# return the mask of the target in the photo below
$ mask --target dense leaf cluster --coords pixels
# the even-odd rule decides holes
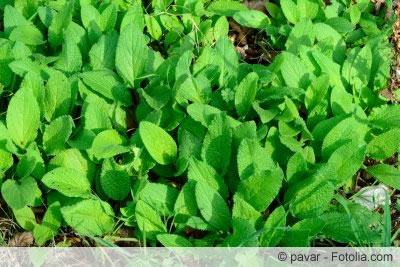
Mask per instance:
[[[0,5],[0,156],[1,195],[17,222],[23,229],[33,232],[37,245],[46,245],[66,226],[72,227],[79,235],[110,237],[122,226],[127,227],[146,245],[187,246],[309,246],[322,237],[344,243],[364,245],[382,245],[385,239],[382,216],[353,201],[353,197],[345,200],[339,192],[351,193],[355,183],[355,174],[360,172],[395,189],[400,189],[399,170],[382,162],[398,152],[400,141],[400,107],[380,95],[390,78],[391,47],[388,42],[391,26],[384,7],[378,15],[370,1],[331,0],[329,6],[320,0],[294,0],[266,1],[266,13],[250,9],[238,1],[180,0],[105,0],[1,0]],[[241,59],[229,35],[229,19],[251,29],[265,50],[281,51],[270,64],[250,64]],[[33,213],[32,207],[46,206],[44,217]],[[367,157],[377,163],[370,167],[363,165]]]

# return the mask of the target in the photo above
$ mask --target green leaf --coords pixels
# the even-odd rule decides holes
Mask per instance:
[[[16,170],[18,177],[22,179],[31,175],[35,168],[37,163],[36,158],[31,155],[30,153],[26,153],[19,161],[17,166],[17,170]]]
[[[361,49],[353,55],[347,58],[343,65],[342,70],[342,74],[351,87],[353,87],[357,89],[368,85],[370,77],[372,62],[372,53],[371,48],[368,44]]]
[[[311,48],[314,43],[315,39],[315,35],[312,22],[309,20],[306,19],[302,20],[293,27],[285,44],[285,48],[286,47],[288,52],[290,52],[294,54],[298,54],[303,51],[309,48]]]
[[[79,74],[85,84],[89,86],[93,90],[108,99],[127,106],[132,104],[131,95],[128,89],[120,83],[119,78],[114,72],[107,70],[98,70],[94,71],[86,72]]]
[[[86,130],[90,130],[94,132],[94,133],[98,133],[106,129],[112,128],[111,122],[109,118],[109,110],[110,108],[106,101],[94,94],[90,94],[85,100],[82,113],[84,114],[84,126]],[[89,146],[91,146],[91,142]]]
[[[171,163],[175,161],[177,153],[177,147],[175,142],[173,138],[164,130],[158,126],[150,122],[142,121],[139,126],[139,133],[144,145],[151,156],[156,162],[162,165],[166,165]]]
[[[72,168],[80,172],[89,179],[90,182],[92,182],[94,178],[96,170],[95,164],[89,160],[77,149],[71,148],[73,149],[67,149],[60,152],[55,155],[49,162],[48,167],[48,171],[54,170],[55,168],[59,167]]]
[[[44,102],[45,110],[45,117],[47,121],[51,121],[59,117],[64,115],[68,115],[70,111],[71,97],[72,97],[71,92],[71,85],[68,79],[65,75],[60,72],[56,72],[51,75],[48,81],[46,86]]]
[[[147,29],[149,33],[154,39],[158,41],[161,39],[162,35],[162,30],[160,25],[155,17],[150,15],[145,14],[144,19],[145,17],[145,22]]]
[[[372,111],[370,116],[369,119],[372,125],[377,128],[382,129],[388,129],[395,128],[399,127],[400,123],[400,105],[396,104],[392,105],[385,105],[381,107],[377,108]]]
[[[196,200],[195,195],[195,186],[196,182],[194,181],[190,181],[186,182],[179,193],[174,206],[175,220],[178,223],[182,222],[186,222],[191,216],[196,216],[197,214],[198,209]]]
[[[342,207],[338,207],[318,217],[323,220],[325,224],[321,232],[323,234],[336,241],[343,243],[358,243],[359,245],[363,245],[380,242],[382,238],[382,234],[377,232],[374,227],[370,226],[378,225],[380,220],[378,214],[371,211],[357,203],[348,202],[347,205],[347,211]]]
[[[285,232],[286,220],[286,213],[285,209],[281,206],[280,206],[276,208],[275,208],[273,212],[271,213],[267,219],[267,220],[264,225],[265,232],[263,232],[262,237],[261,235],[260,245],[264,247],[273,247],[278,245],[283,236]]]
[[[352,141],[364,140],[366,134],[369,129],[368,125],[361,121],[361,123],[359,118],[350,117],[340,122],[334,127],[332,129],[326,136],[323,141],[322,148],[322,154],[324,158],[328,159],[331,154],[337,149],[341,146]]]
[[[89,199],[76,202],[69,203],[61,208],[61,212],[64,219],[66,223],[79,233],[83,235],[94,236],[101,236],[106,233],[111,231],[114,226],[114,213],[111,206],[107,203],[99,200]]]
[[[37,135],[37,131],[39,127],[40,121],[40,112],[38,104],[31,90],[26,88],[21,88],[23,89],[18,90],[15,94],[11,99],[8,106],[7,111],[6,119],[8,132],[11,138],[18,146],[22,148],[26,148],[31,142],[35,140]]]
[[[95,156],[98,159],[110,158],[120,154],[126,153],[126,152],[130,151],[129,147],[124,146],[124,140],[119,134],[116,130],[105,130],[98,134],[94,140],[92,146],[90,150]]]
[[[239,59],[234,46],[227,36],[222,36],[218,41],[215,47],[216,62],[220,69],[219,83],[220,87],[225,87],[223,86],[231,85],[236,82],[236,79],[238,72]]]
[[[174,205],[178,196],[178,191],[174,188],[170,186],[162,184],[154,183],[146,183],[143,189],[139,192],[138,199],[142,200],[151,206],[159,213],[164,216],[169,215],[174,209]]]
[[[169,87],[160,85],[162,86],[151,86],[147,87],[143,90],[142,91],[143,97],[146,101],[148,105],[157,110],[159,110],[163,108],[169,101],[171,96],[171,90]]]
[[[116,24],[117,20],[118,10],[118,6],[112,2],[110,2],[106,7],[102,7],[101,10],[100,23],[100,27],[103,32],[107,32],[113,30]]]
[[[261,146],[257,140],[253,140],[245,138],[241,141],[238,149],[237,160],[238,171],[240,179],[244,180],[256,173],[258,173],[264,170],[270,170],[275,168],[275,165],[267,151]]]
[[[214,1],[210,3],[207,10],[221,16],[232,16],[236,13],[240,11],[245,11],[249,9],[246,6],[242,4],[237,1],[232,1],[228,0],[228,1],[221,0],[219,1]]]
[[[112,31],[104,35],[102,35],[98,42],[93,45],[89,53],[90,61],[91,67],[92,65],[93,70],[101,70],[106,69],[113,70],[115,66],[115,60],[116,52],[118,41],[119,36],[117,32]]]
[[[37,245],[42,246],[49,240],[53,239],[57,234],[62,221],[61,207],[59,202],[55,202],[49,205],[44,216],[41,224],[36,224],[33,233],[35,240]]]
[[[199,182],[203,182],[205,183],[217,191],[225,200],[228,196],[228,189],[223,178],[209,165],[203,161],[198,160],[192,157],[189,162],[188,174],[187,174],[189,181],[191,180]]]
[[[258,81],[258,76],[255,72],[251,72],[243,79],[237,87],[236,89],[235,96],[235,104],[236,110],[239,116],[242,117],[246,115],[249,111],[255,99],[258,87],[257,85]]]
[[[255,247],[259,245],[257,234],[256,230],[253,224],[249,221],[244,219],[238,218],[233,218],[232,222],[233,234],[229,235],[224,241],[223,245],[229,247]]]
[[[141,30],[137,24],[131,23],[123,29],[119,38],[116,53],[116,68],[119,74],[133,87],[135,87],[136,81],[143,73],[146,61],[148,54],[148,48],[146,42],[145,37]]]
[[[154,239],[158,233],[163,233],[167,232],[159,214],[147,203],[141,200],[139,200],[136,205],[135,211],[135,215],[138,227],[143,232],[145,232],[146,238]]]
[[[228,123],[227,117],[225,113],[221,113],[216,115],[210,124],[207,132],[204,138],[202,150],[201,155],[202,159],[215,169],[221,176],[225,173],[230,162],[231,150],[232,135],[232,131]]]
[[[174,234],[158,234],[157,237],[158,240],[163,246],[168,247],[193,247],[193,244],[187,239],[181,236]]]
[[[62,47],[62,50],[56,62],[55,63],[55,68],[69,74],[75,73],[80,71],[82,67],[82,56],[80,51],[78,45],[73,42],[71,38],[67,38],[64,43]]]
[[[37,46],[40,45],[44,44],[46,42],[43,40],[43,36],[42,34],[35,26],[28,24],[29,25],[24,25],[16,27],[11,32],[9,37],[11,41],[20,41],[27,45]]]
[[[2,184],[1,189],[2,196],[5,201],[12,209],[17,210],[21,209],[28,205],[32,205],[33,204],[38,191],[40,191],[35,180],[31,177],[26,177],[19,182],[9,179]]]
[[[300,17],[300,14],[299,10],[296,5],[292,0],[281,0],[280,3],[283,13],[287,19],[290,23],[295,24],[297,23]]]
[[[283,172],[279,167],[274,170],[270,171],[263,171],[255,173],[248,178],[240,182],[238,186],[236,194],[242,198],[254,207],[258,211],[264,211],[271,203],[278,194],[280,190],[282,184],[283,176]]]
[[[135,1],[130,4],[129,8],[126,13],[122,20],[120,30],[123,31],[128,25],[132,23],[138,25],[139,29],[143,30],[145,25],[143,12],[143,8],[141,6],[138,2]]]
[[[36,220],[35,215],[31,208],[27,206],[26,206],[22,208],[17,210],[15,209],[12,210],[16,221],[23,229],[27,231],[33,231],[36,224]]]
[[[340,33],[347,33],[352,31],[353,30],[353,26],[351,22],[346,19],[342,17],[333,17],[335,18],[330,18],[325,21],[325,23],[329,25],[333,28]]]
[[[384,160],[390,157],[399,150],[400,143],[400,129],[393,129],[386,132],[375,137],[368,145],[367,153],[372,159],[379,160]]]
[[[328,163],[336,167],[336,170],[338,178],[338,184],[342,184],[350,178],[362,167],[366,153],[367,148],[366,144],[359,140],[357,140],[348,143],[340,147],[334,152],[332,154],[328,161]]]
[[[299,11],[299,18],[307,18],[312,20],[313,19],[318,15],[319,8],[319,4],[317,0],[297,0],[297,7]]]
[[[245,11],[239,11],[234,13],[233,15],[233,19],[238,23],[243,26],[250,28],[265,29],[271,23],[269,18],[263,13],[257,10],[247,10]]]
[[[225,201],[216,190],[211,187],[203,182],[197,182],[195,187],[195,191],[196,199],[200,212],[203,218],[212,226],[216,228],[221,230],[228,231],[231,225],[231,215],[228,207]]]
[[[310,238],[311,240],[320,233],[325,225],[324,221],[318,218],[311,218],[309,219],[305,219],[300,221],[296,223],[289,229],[286,232],[280,243],[281,246],[292,247],[306,247],[310,246]]]
[[[63,32],[68,26],[71,22],[74,9],[75,0],[69,0],[61,9],[59,13],[53,18],[49,27],[49,29],[48,38],[51,45],[55,47],[61,45],[63,41]]]
[[[367,170],[368,174],[374,177],[378,181],[396,189],[400,189],[400,172],[395,167],[385,164],[378,164],[380,165],[375,165],[368,168]]]
[[[322,214],[329,206],[330,202],[334,196],[334,192],[337,180],[337,176],[334,165],[322,165],[315,170],[314,170],[308,178],[301,181],[289,188],[285,195],[285,199],[291,199],[290,206],[290,211],[295,217],[302,218],[310,218]]]
[[[259,212],[251,205],[247,202],[241,197],[237,194],[235,194],[233,198],[234,204],[232,210],[232,217],[235,218],[241,218],[250,221],[252,221],[255,226],[259,226],[258,225],[262,218],[260,212]]]
[[[107,196],[114,200],[122,200],[130,194],[131,184],[130,177],[126,171],[112,170],[107,170],[101,176],[100,180],[101,186],[103,190]]]
[[[327,40],[327,38],[330,38],[329,44],[333,49],[332,54],[329,55],[333,60],[335,63],[342,64],[345,59],[346,53],[346,45],[341,35],[333,28],[327,24],[323,23],[316,23],[315,25],[314,23],[314,28],[316,39],[320,42],[324,41],[322,40]]]
[[[69,116],[63,116],[58,118],[53,121],[47,126],[43,135],[43,146],[46,153],[50,155],[54,155],[64,149],[67,141],[72,133],[72,129],[74,125],[72,118]]]
[[[89,180],[79,171],[75,169],[71,168],[59,167],[49,172],[44,175],[41,181],[47,186],[52,189],[56,190],[65,195],[71,197],[78,197],[87,198],[91,197],[91,186]]]
[[[304,64],[298,57],[293,54],[289,52],[285,52],[283,53],[284,57],[284,60],[281,66],[281,72],[284,80],[287,86],[297,88],[301,88],[307,78],[306,75],[309,75],[306,68]]]

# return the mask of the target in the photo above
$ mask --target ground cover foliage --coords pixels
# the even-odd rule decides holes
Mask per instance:
[[[2,206],[24,232],[32,232],[36,246],[56,245],[67,233],[89,239],[92,245],[111,245],[125,239],[131,245],[162,246],[306,246],[322,245],[391,246],[394,238],[391,223],[390,196],[400,185],[397,157],[400,139],[400,105],[381,95],[388,85],[393,50],[389,40],[393,21],[392,2],[388,1],[378,10],[369,0],[353,1],[288,0],[263,2],[261,8],[251,9],[249,2],[196,0],[113,1],[79,0],[1,0],[0,5],[0,169]],[[258,42],[264,44],[263,52],[274,51],[274,57],[269,61],[250,62],[243,59],[232,34],[231,23],[241,27]],[[370,209],[356,201],[361,186],[380,183],[388,187],[383,207]],[[121,228],[129,233],[121,237]]]

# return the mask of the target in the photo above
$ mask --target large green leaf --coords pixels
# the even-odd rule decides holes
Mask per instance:
[[[175,161],[177,153],[177,147],[175,142],[173,138],[164,130],[158,126],[150,122],[143,121],[140,123],[139,130],[140,136],[147,150],[152,157],[156,162],[160,164],[165,165],[169,164]]]
[[[66,223],[79,233],[84,235],[93,236],[100,236],[112,230],[114,226],[114,213],[111,206],[107,203],[100,200],[88,199],[69,203],[61,208],[61,212],[64,219]]]
[[[31,90],[26,88],[24,88],[17,91],[13,97],[12,97],[8,106],[6,119],[8,131],[11,138],[19,147],[24,148],[28,146],[31,142],[35,140],[37,135],[37,131],[39,127],[40,119],[40,112],[38,104]]]
[[[228,123],[228,120],[226,114],[221,113],[218,115],[216,115],[212,121],[204,138],[202,150],[201,155],[202,159],[215,169],[218,173],[222,175],[225,173],[230,161],[231,153],[232,131]]]
[[[225,201],[216,190],[211,187],[204,182],[197,182],[195,187],[195,191],[196,199],[200,212],[203,218],[212,226],[218,229],[228,231],[231,225],[231,215],[228,207]]]
[[[67,196],[72,197],[78,197],[87,198],[91,197],[91,188],[89,180],[85,177],[83,173],[75,169],[71,168],[60,167],[51,171],[44,175],[41,181],[50,188],[54,189]]]
[[[26,177],[19,182],[9,179],[4,182],[1,187],[1,192],[3,198],[10,207],[16,210],[21,209],[28,205],[32,205],[39,189],[35,180],[31,177]]]
[[[145,37],[142,31],[136,23],[131,23],[123,29],[119,38],[117,47],[116,52],[116,68],[118,72],[131,86],[135,87],[136,81],[143,73],[146,61],[148,54],[148,49]]]
[[[237,191],[237,195],[241,197],[250,204],[258,211],[264,211],[271,203],[278,194],[282,185],[283,175],[282,171],[279,167],[274,170],[270,171],[263,171],[255,173],[246,179],[241,181],[238,187]]]

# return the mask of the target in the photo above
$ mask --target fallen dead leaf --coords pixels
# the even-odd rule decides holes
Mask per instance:
[[[9,243],[10,246],[15,247],[27,247],[33,244],[34,242],[34,238],[32,232],[18,232],[20,233],[16,233],[11,239]]]
[[[263,12],[267,11],[266,10],[265,6],[267,2],[270,2],[267,0],[259,0],[257,1],[244,1],[243,4],[247,6],[250,10],[257,10]]]

